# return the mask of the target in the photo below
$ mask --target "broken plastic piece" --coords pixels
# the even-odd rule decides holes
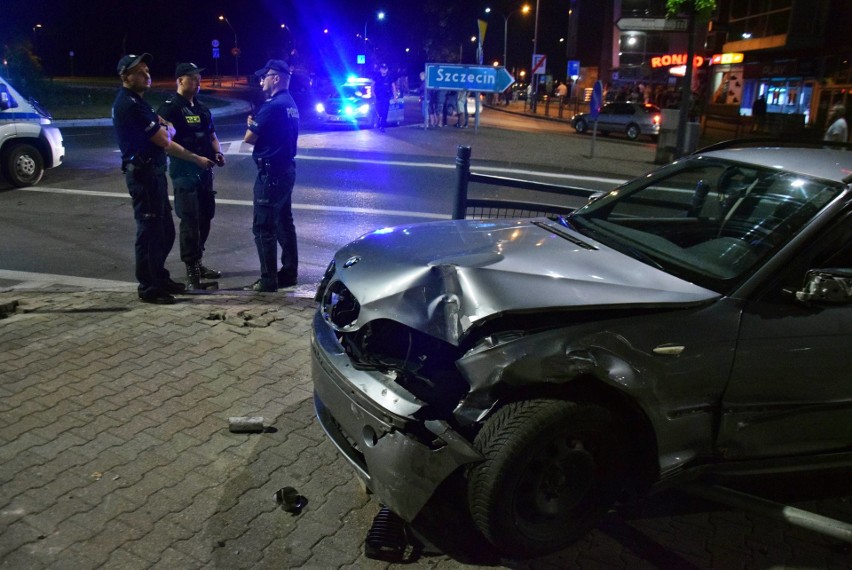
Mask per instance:
[[[409,544],[405,529],[405,521],[383,505],[374,519],[365,541],[365,554],[368,558],[392,562],[401,562],[405,560]]]

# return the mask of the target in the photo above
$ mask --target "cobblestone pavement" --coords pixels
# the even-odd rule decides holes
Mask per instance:
[[[496,559],[473,538],[443,518],[438,532],[426,530],[445,551],[417,554],[409,565],[394,565],[365,557],[363,541],[379,506],[365,494],[313,418],[309,361],[309,324],[314,305],[307,295],[225,293],[184,296],[175,306],[144,305],[127,290],[49,290],[0,290],[0,568],[402,568],[849,568],[852,555],[849,545],[738,510],[732,510],[678,493],[667,493],[609,514],[602,527],[560,554],[525,563]],[[852,523],[852,495],[796,502],[800,506]],[[300,515],[283,511],[273,499],[276,489],[292,486],[308,500]],[[227,420],[230,416],[263,416],[265,433],[230,433]]]

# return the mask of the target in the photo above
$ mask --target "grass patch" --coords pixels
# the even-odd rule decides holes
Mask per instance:
[[[114,81],[108,82],[104,80],[102,85],[97,82],[85,85],[78,85],[61,82],[44,82],[31,88],[32,95],[56,120],[75,119],[87,119],[106,118],[111,116],[111,109],[119,86]],[[174,93],[174,89],[151,88],[145,95],[145,100],[155,109]],[[211,109],[227,105],[227,101],[214,97],[206,96],[202,91],[197,98]]]

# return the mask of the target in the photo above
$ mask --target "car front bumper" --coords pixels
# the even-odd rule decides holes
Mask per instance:
[[[313,321],[312,364],[315,409],[319,422],[330,439],[353,467],[357,474],[388,508],[406,520],[413,520],[441,483],[461,466],[482,460],[482,456],[463,438],[442,421],[419,421],[413,415],[423,408],[423,403],[394,382],[391,376],[374,371],[356,370],[335,336],[335,332],[317,311]]]

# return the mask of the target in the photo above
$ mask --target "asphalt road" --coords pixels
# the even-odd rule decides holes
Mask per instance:
[[[308,123],[301,133],[294,207],[300,251],[300,284],[307,286],[318,283],[333,252],[344,244],[376,228],[422,222],[450,217],[455,184],[454,155],[458,139],[480,147],[508,144],[522,148],[534,145],[539,137],[566,137],[564,125],[544,124],[532,132],[520,130],[520,118],[494,112],[488,123],[506,126],[461,130],[450,127],[428,132],[412,123],[418,119],[415,108],[406,125],[383,132],[339,127],[327,129]],[[113,131],[108,127],[63,128],[67,159],[59,168],[48,171],[40,186],[24,189],[0,188],[0,226],[6,228],[0,248],[0,270],[81,278],[93,278],[130,283],[134,281],[132,245],[135,231],[130,203],[118,166],[119,162]],[[245,125],[243,116],[223,118],[216,127],[228,160],[226,166],[216,170],[217,212],[205,255],[205,263],[223,271],[220,288],[236,288],[256,280],[258,267],[251,229],[251,188],[256,169],[250,157],[251,147],[241,143]],[[484,160],[477,163],[488,173],[601,189],[611,187],[626,177],[577,175],[560,165],[536,165],[531,158],[524,165],[500,160]],[[178,279],[184,274],[176,245],[167,265]],[[519,191],[491,188],[483,192],[511,197]]]

